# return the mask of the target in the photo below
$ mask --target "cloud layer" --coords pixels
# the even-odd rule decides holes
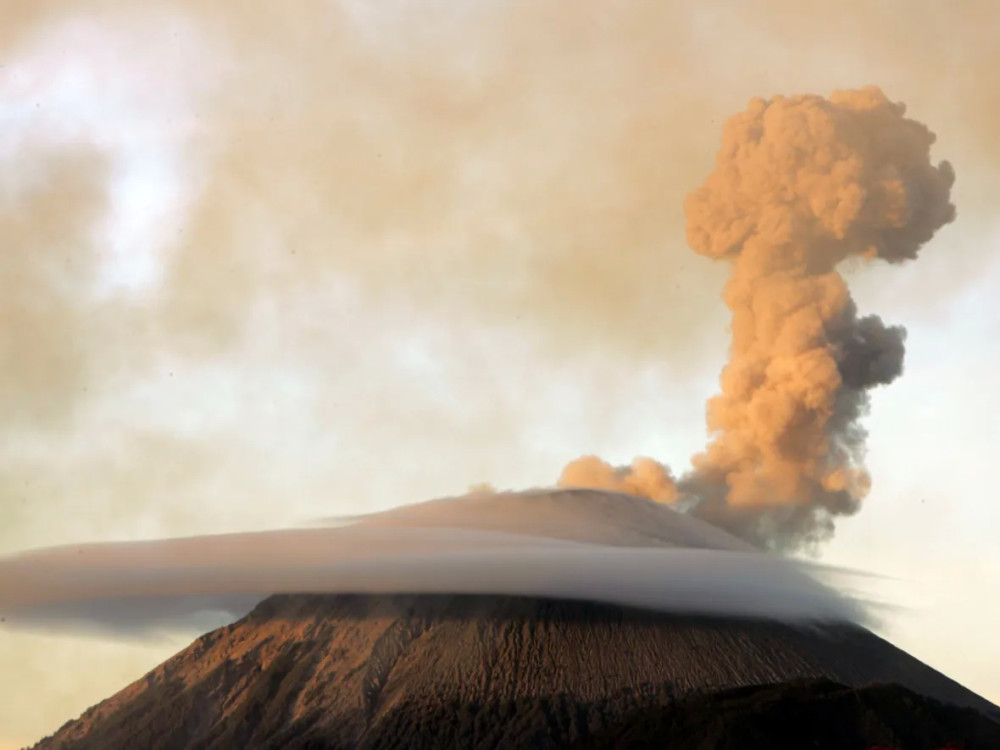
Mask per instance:
[[[11,622],[41,627],[106,628],[127,633],[153,632],[235,615],[269,593],[454,593],[520,595],[592,600],[673,612],[774,618],[792,621],[857,620],[864,617],[864,607],[817,580],[832,572],[748,549],[742,542],[697,520],[642,499],[607,492],[565,491],[484,495],[433,502],[365,517],[341,526],[128,543],[74,546],[34,551],[0,559],[0,612]]]

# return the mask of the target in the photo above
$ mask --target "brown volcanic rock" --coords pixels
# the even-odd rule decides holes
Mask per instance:
[[[696,726],[713,694],[745,686],[826,680],[852,687],[895,682],[897,692],[877,705],[892,717],[925,715],[943,727],[966,718],[1000,730],[986,715],[1000,720],[1000,709],[860,627],[847,625],[795,626],[760,620],[685,617],[599,604],[511,597],[399,595],[365,596],[297,596],[272,596],[241,621],[208,634],[146,676],[39,743],[37,748],[147,748],[560,747],[577,742],[601,742],[618,735],[635,720],[638,731],[664,732],[666,727]],[[835,725],[847,722],[846,710],[878,712],[856,697],[831,709]],[[880,715],[851,718],[875,727]],[[815,688],[787,688],[808,699]],[[924,697],[973,711],[940,705]],[[895,731],[886,723],[881,737]]]

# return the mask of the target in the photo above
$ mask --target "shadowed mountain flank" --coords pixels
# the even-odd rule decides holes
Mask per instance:
[[[854,726],[889,739],[902,737],[900,726],[920,720],[935,731],[966,725],[982,733],[1000,732],[1000,711],[993,705],[862,628],[845,624],[788,625],[765,619],[684,616],[602,604],[521,597],[438,595],[296,595],[270,597],[242,620],[201,637],[181,653],[38,744],[37,748],[240,748],[566,747],[603,747],[633,726],[637,743],[650,737],[703,739],[696,730],[720,707],[734,723],[764,721],[776,706],[798,702],[835,725]],[[878,683],[893,683],[891,688],[860,688]],[[725,747],[687,743],[676,747]]]

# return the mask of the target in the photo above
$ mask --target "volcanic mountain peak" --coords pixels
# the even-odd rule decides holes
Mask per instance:
[[[572,490],[477,494],[398,508],[329,528],[168,541],[136,546],[104,546],[68,556],[65,549],[1,561],[20,582],[0,598],[0,609],[28,601],[17,590],[51,592],[54,575],[72,563],[72,597],[90,596],[99,606],[166,596],[278,591],[239,621],[209,633],[141,679],[40,743],[39,748],[260,748],[561,747],[604,741],[641,714],[644,727],[701,720],[718,694],[734,722],[755,714],[755,697],[725,691],[764,685],[781,687],[760,693],[763,702],[792,699],[833,708],[832,721],[884,726],[878,741],[899,739],[898,726],[916,722],[915,706],[926,700],[929,726],[944,728],[983,721],[987,735],[1000,710],[853,622],[854,607],[790,560],[756,550],[726,533],[652,501],[603,491]],[[887,709],[883,697],[851,693],[873,683],[894,683]],[[849,714],[871,697],[874,715]]]
[[[38,749],[119,747],[178,748],[246,748],[561,747],[605,736],[637,712],[682,709],[690,700],[739,687],[824,680],[855,687],[891,681],[913,692],[908,705],[921,696],[972,709],[965,720],[991,724],[985,714],[1000,719],[999,709],[860,627],[848,625],[791,626],[774,621],[680,616],[592,603],[495,596],[358,595],[298,596],[270,597],[243,620],[199,638],[192,646],[39,744]]]
[[[721,529],[660,503],[632,495],[605,490],[576,488],[560,488],[498,493],[481,492],[402,506],[379,513],[352,519],[359,524],[474,529],[619,546],[662,546],[740,551],[752,551],[756,548]]]

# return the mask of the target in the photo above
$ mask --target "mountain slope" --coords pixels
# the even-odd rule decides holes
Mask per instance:
[[[473,738],[476,747],[561,746],[574,741],[596,741],[646,710],[646,727],[665,706],[678,710],[691,700],[712,700],[712,694],[740,687],[826,680],[852,687],[892,682],[916,694],[1000,718],[999,709],[862,628],[853,625],[793,626],[765,620],[687,617],[601,604],[499,596],[356,595],[296,596],[272,596],[241,621],[208,634],[146,676],[41,742],[37,748],[411,747],[421,738],[447,746]],[[907,692],[895,694],[905,707]]]

